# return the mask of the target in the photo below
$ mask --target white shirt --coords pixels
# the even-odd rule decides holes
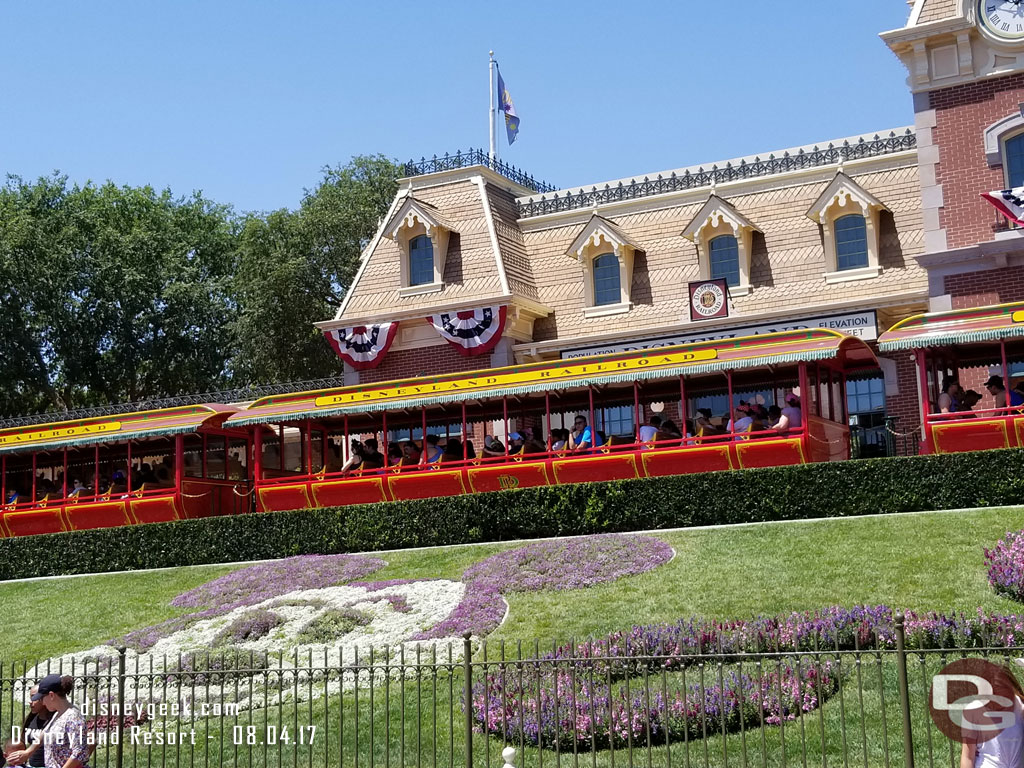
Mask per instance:
[[[730,420],[729,425],[729,432],[746,432],[753,422],[753,418],[749,416],[745,416],[734,422]]]
[[[1016,699],[1014,709],[1014,723],[1001,731],[997,736],[978,745],[974,764],[976,768],[1016,768],[1021,765],[1024,757],[1024,710],[1019,699]]]
[[[640,442],[649,442],[655,439],[658,430],[654,426],[648,425],[642,425],[639,431]]]

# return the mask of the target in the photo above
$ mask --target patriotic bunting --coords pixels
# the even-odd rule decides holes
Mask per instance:
[[[437,314],[427,318],[443,338],[455,347],[456,351],[463,356],[475,356],[491,351],[501,338],[506,320],[507,306],[493,306],[470,310]]]
[[[1024,225],[1024,187],[1018,187],[1013,189],[984,193],[980,196],[988,201],[1013,222]]]
[[[398,329],[398,321],[325,331],[325,337],[338,356],[357,370],[373,369],[380,364],[393,342]]]

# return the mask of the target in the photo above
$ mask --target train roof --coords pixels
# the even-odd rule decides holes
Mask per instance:
[[[879,350],[885,352],[1001,340],[1024,336],[1024,301],[966,309],[922,314],[902,320],[880,336],[878,342]]]
[[[506,367],[266,397],[255,401],[226,420],[227,427],[398,409],[434,404],[568,389],[582,386],[683,375],[696,375],[807,361],[836,359],[847,370],[878,367],[874,353],[863,340],[828,329],[814,328],[597,356],[543,362]]]

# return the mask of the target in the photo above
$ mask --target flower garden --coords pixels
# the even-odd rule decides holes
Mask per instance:
[[[538,750],[609,753],[631,745],[664,749],[673,744],[741,737],[753,729],[765,729],[768,748],[795,737],[795,724],[843,706],[843,687],[854,685],[854,668],[834,654],[855,649],[887,653],[872,671],[878,691],[865,690],[869,710],[893,683],[894,606],[905,607],[908,650],[1024,646],[1024,617],[1015,606],[1024,601],[1024,533],[1009,533],[1020,512],[977,512],[979,524],[968,527],[954,517],[828,523],[829,536],[808,523],[762,529],[585,537],[497,547],[406,554],[306,556],[247,566],[193,583],[166,598],[167,617],[114,634],[92,647],[55,656],[24,672],[28,680],[57,664],[109,675],[124,645],[127,670],[147,673],[151,683],[129,684],[128,698],[153,704],[169,694],[153,690],[152,678],[178,681],[195,703],[205,699],[234,704],[251,719],[317,704],[354,729],[368,709],[397,713],[399,696],[411,702],[431,690],[435,709],[446,705],[453,720],[441,729],[457,748],[457,720],[467,708],[459,686],[464,634],[472,635],[475,668],[468,710],[478,732],[498,749],[506,742]],[[788,602],[801,610],[763,611],[728,608],[717,615],[685,610],[708,596],[728,606],[740,592],[709,594],[708,584],[728,573],[752,590],[747,605],[762,603],[759,582],[775,586],[768,607]],[[894,558],[891,568],[877,556],[885,547],[897,552],[911,530],[930,536],[930,526],[943,526],[947,547],[933,549],[920,567],[910,557]],[[539,647],[516,628],[545,607],[567,623],[558,643]],[[830,569],[848,545],[847,558],[864,555],[862,570],[846,565],[833,578],[806,566],[831,557]],[[726,654],[786,654],[776,663],[712,662],[701,657]],[[607,628],[577,642],[568,642],[582,619]],[[896,576],[921,585],[919,593],[891,591]],[[822,755],[836,725],[832,714],[821,727]],[[852,573],[867,582],[881,570],[878,592],[858,587]],[[818,601],[818,589],[834,591],[841,604]],[[416,705],[424,727],[441,715]],[[422,658],[440,662],[426,673],[409,661]],[[938,590],[965,584],[951,601]],[[844,525],[854,533],[845,541],[833,533]],[[855,722],[870,736],[874,722]],[[500,657],[527,663],[495,665]],[[372,648],[376,662],[365,664]]]

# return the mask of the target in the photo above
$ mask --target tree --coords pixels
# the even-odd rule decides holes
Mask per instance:
[[[230,292],[235,265],[235,235],[230,208],[214,204],[198,194],[175,200],[168,189],[158,193],[149,187],[117,187],[111,183],[69,187],[66,177],[54,176],[31,183],[10,176],[0,195],[0,349],[10,374],[0,383],[0,413],[9,414],[145,399],[217,388],[227,383],[234,303]]]
[[[239,382],[259,383],[309,379],[340,375],[342,365],[312,323],[330,318],[337,311],[358,267],[360,255],[379,225],[397,190],[398,167],[384,156],[355,156],[347,165],[324,169],[321,182],[313,191],[307,190],[298,211],[279,210],[265,216],[248,216],[242,225],[239,241],[239,269],[235,288],[240,310],[234,327],[237,347],[233,370]]]

